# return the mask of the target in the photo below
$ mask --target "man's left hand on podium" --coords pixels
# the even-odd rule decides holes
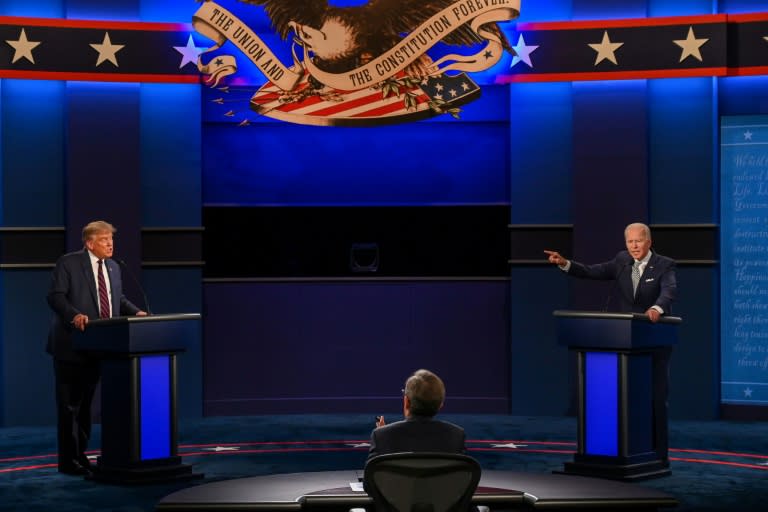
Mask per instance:
[[[661,315],[657,310],[653,308],[649,308],[646,312],[646,314],[650,320],[651,322],[655,323],[660,319]]]

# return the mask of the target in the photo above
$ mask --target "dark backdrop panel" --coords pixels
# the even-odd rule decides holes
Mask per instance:
[[[508,205],[497,206],[431,207],[243,207],[205,207],[204,212],[204,253],[206,278],[279,277],[460,276],[507,276],[509,254]]]
[[[718,273],[715,267],[679,266],[677,272],[679,296],[675,304],[675,314],[684,319],[679,329],[679,343],[673,349],[670,365],[670,419],[691,419],[704,420],[717,418],[719,402],[719,370],[720,366],[719,343],[719,316]]]
[[[574,83],[574,129],[573,186],[573,209],[574,241],[573,254],[567,256],[586,263],[595,263],[608,260],[625,247],[623,228],[631,222],[648,222],[647,102],[646,81],[623,81]],[[601,310],[611,287],[576,280],[573,285],[573,304],[579,309]]]
[[[569,278],[559,270],[550,266],[534,267],[522,265],[513,267],[510,280],[511,298],[511,325],[512,329],[510,366],[511,370],[511,413],[517,415],[544,416],[561,416],[568,411],[571,383],[569,379],[569,361],[568,348],[557,344],[556,325],[552,312],[557,309],[567,309]]]
[[[507,336],[508,324],[508,285],[507,281],[485,282],[436,282],[270,283],[266,282],[206,283],[204,290],[205,313],[205,415],[318,412],[361,412],[380,411],[401,414],[402,399],[399,392],[406,377],[418,368],[428,368],[438,373],[447,383],[446,413],[508,413],[509,381]]]

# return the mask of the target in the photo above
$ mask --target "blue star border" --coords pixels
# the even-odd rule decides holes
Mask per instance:
[[[735,15],[723,14],[694,16],[511,24],[511,41],[518,52],[510,67],[495,77],[496,83],[654,78],[700,76],[768,75],[768,12]],[[203,49],[193,47],[191,25],[178,23],[128,22],[7,17],[0,17],[0,78],[12,78],[144,82],[198,83],[202,78],[191,56]]]
[[[526,23],[517,24],[512,32],[511,40],[518,54],[513,60],[510,69],[496,76],[496,83],[661,78],[708,76],[768,75],[768,12],[760,13],[733,15],[726,14],[691,16],[564,22]]]

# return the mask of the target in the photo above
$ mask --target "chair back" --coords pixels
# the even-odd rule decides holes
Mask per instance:
[[[414,452],[407,452],[380,455],[368,460],[364,470],[364,487],[373,500],[377,512],[468,512],[472,497],[480,480],[481,470],[479,463],[473,458],[467,455],[448,453]]]

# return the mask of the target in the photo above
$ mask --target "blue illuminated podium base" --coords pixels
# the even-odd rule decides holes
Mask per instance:
[[[182,463],[178,454],[177,401],[177,354],[185,350],[187,341],[197,335],[199,314],[179,314],[139,317],[122,317],[91,321],[84,332],[78,334],[75,339],[75,348],[99,360],[101,369],[101,453],[93,470],[92,480],[126,484],[154,483],[197,478],[203,475],[193,473],[190,465]]]
[[[562,473],[618,480],[641,480],[665,476],[671,473],[668,456],[668,372],[672,345],[677,342],[677,326],[682,320],[676,317],[664,317],[657,323],[651,323],[645,315],[622,313],[556,311],[559,342],[576,353],[578,369],[578,418],[577,449],[573,462],[565,463]]]

